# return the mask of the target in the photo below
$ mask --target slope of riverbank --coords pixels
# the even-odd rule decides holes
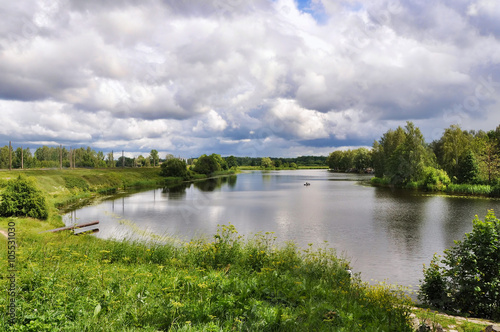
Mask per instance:
[[[166,178],[159,175],[160,168],[111,168],[107,169],[70,169],[56,170],[58,169],[44,170],[39,169],[33,170],[0,171],[0,191],[4,184],[10,179],[15,178],[21,174],[36,178],[39,188],[45,192],[50,208],[57,208],[52,210],[53,213],[57,214],[57,210],[72,205],[84,204],[89,201],[98,197],[113,194],[121,190],[136,188],[151,188],[171,184],[182,181],[182,178]]]

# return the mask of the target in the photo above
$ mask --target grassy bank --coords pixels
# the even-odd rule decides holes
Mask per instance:
[[[241,237],[232,226],[222,226],[214,236],[185,243],[177,239],[163,238],[162,244],[104,240],[88,235],[73,236],[70,232],[52,233],[39,233],[44,230],[62,226],[61,218],[57,213],[56,204],[65,202],[84,193],[94,195],[107,188],[127,188],[135,184],[156,184],[162,180],[150,169],[102,170],[29,171],[27,175],[34,176],[49,199],[52,210],[47,221],[24,218],[0,218],[0,228],[15,227],[15,281],[16,319],[14,325],[9,325],[6,313],[11,296],[7,291],[11,286],[11,280],[4,277],[0,281],[0,331],[227,331],[231,330],[272,331],[411,331],[409,320],[411,302],[403,293],[380,286],[370,286],[361,282],[358,276],[351,276],[348,270],[349,262],[337,257],[334,251],[327,248],[301,250],[291,243],[278,246],[272,234],[258,234],[249,238]],[[3,249],[0,253],[2,277],[7,275],[7,253]],[[0,181],[17,176],[19,172],[1,172]],[[0,245],[6,246],[6,239],[0,236]]]
[[[403,186],[399,186],[399,188],[408,189],[415,189],[436,192],[440,192],[452,195],[474,196],[489,197],[500,197],[500,186],[495,186],[480,184],[455,184],[451,183],[447,185],[439,186],[430,186],[426,185],[422,182],[410,182]],[[371,184],[375,186],[390,187],[395,187],[395,185],[391,183],[389,179],[383,178],[373,177],[370,181]]]
[[[48,202],[51,207],[60,208],[74,204],[79,204],[102,195],[107,195],[115,193],[120,190],[135,188],[156,187],[182,181],[180,178],[166,178],[159,175],[159,168],[114,168],[112,169],[79,169],[45,170],[0,171],[0,190],[7,180],[15,178],[21,174],[36,178],[39,188],[45,192]],[[52,211],[57,214],[57,209]]]
[[[410,303],[403,295],[385,288],[365,285],[347,272],[348,262],[338,258],[331,249],[299,250],[292,244],[277,247],[271,234],[259,234],[247,240],[243,239],[232,226],[223,226],[213,238],[180,244],[173,240],[163,244],[107,241],[88,236],[75,236],[68,233],[38,234],[40,230],[53,227],[58,221],[42,222],[30,219],[4,219],[0,222],[4,228],[9,220],[16,223],[16,238],[18,245],[16,256],[17,269],[16,286],[17,323],[11,326],[7,324],[6,312],[8,279],[1,279],[0,311],[1,315],[0,331],[33,331],[152,331],[165,330],[188,331],[227,331],[231,330],[270,331],[411,331],[409,324]],[[2,262],[7,260],[2,250]],[[2,275],[6,272],[2,263]]]

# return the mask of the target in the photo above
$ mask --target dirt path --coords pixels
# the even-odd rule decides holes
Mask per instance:
[[[477,318],[469,318],[458,316],[449,315],[444,313],[432,310],[428,310],[430,314],[428,320],[431,321],[435,320],[440,321],[436,317],[447,318],[455,320],[458,326],[462,326],[466,322],[468,322],[476,324],[481,325],[485,327],[489,325],[492,325],[498,328],[498,322],[494,322],[490,320],[483,319]],[[414,321],[415,328],[417,328],[422,321],[417,318],[414,313],[411,316]],[[442,329],[444,331],[457,331],[455,326],[450,325],[450,327]],[[413,308],[414,311],[419,310],[418,308]]]
[[[5,231],[0,229],[0,234],[1,234],[6,238],[8,238],[8,233]]]

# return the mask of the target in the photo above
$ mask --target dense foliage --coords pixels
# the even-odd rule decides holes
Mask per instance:
[[[189,172],[187,169],[187,165],[185,161],[180,159],[175,158],[171,158],[163,163],[162,162],[160,175],[168,177],[180,177],[184,179],[188,179],[189,177]]]
[[[375,161],[375,175],[378,177],[387,177],[391,184],[404,185],[412,182],[416,182],[423,179],[425,167],[433,166],[433,154],[427,147],[422,134],[418,128],[414,126],[412,122],[408,122],[405,128],[398,127],[395,131],[390,130],[382,136],[379,142],[374,143],[372,154]]]
[[[373,166],[372,155],[368,149],[364,148],[361,148],[353,150],[337,150],[331,153],[327,159],[327,163],[330,169],[343,172],[347,171],[362,172],[369,168]]]
[[[6,187],[1,193],[0,210],[0,216],[25,216],[40,219],[46,219],[48,216],[48,207],[43,193],[37,188],[35,180],[32,178],[28,178],[20,175],[17,179],[8,180]]]
[[[198,158],[195,164],[193,169],[196,173],[208,175],[212,174],[223,169],[219,161],[220,155],[218,159],[214,154],[208,156],[204,154]]]
[[[422,282],[419,297],[423,302],[435,307],[491,319],[500,320],[500,220],[495,217],[493,211],[489,211],[483,222],[477,216],[473,221],[473,229],[471,233],[466,234],[462,241],[456,241],[455,247],[445,250],[443,259],[435,255],[429,267],[424,267],[424,278]]]
[[[444,130],[443,137],[429,144],[425,142],[421,132],[413,123],[408,122],[404,129],[400,127],[386,132],[379,141],[375,141],[370,156],[376,178],[372,179],[373,184],[389,184],[411,188],[420,188],[430,190],[440,190],[454,193],[473,194],[500,196],[500,126],[494,131],[485,132],[481,131],[464,131],[457,125],[453,125]],[[330,161],[336,160],[335,153],[342,154],[336,151],[330,155]]]

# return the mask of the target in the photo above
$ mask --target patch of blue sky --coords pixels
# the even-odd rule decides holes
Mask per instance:
[[[322,3],[321,0],[296,0],[297,8],[302,12],[310,14],[319,24],[325,24],[328,20],[328,16]]]

